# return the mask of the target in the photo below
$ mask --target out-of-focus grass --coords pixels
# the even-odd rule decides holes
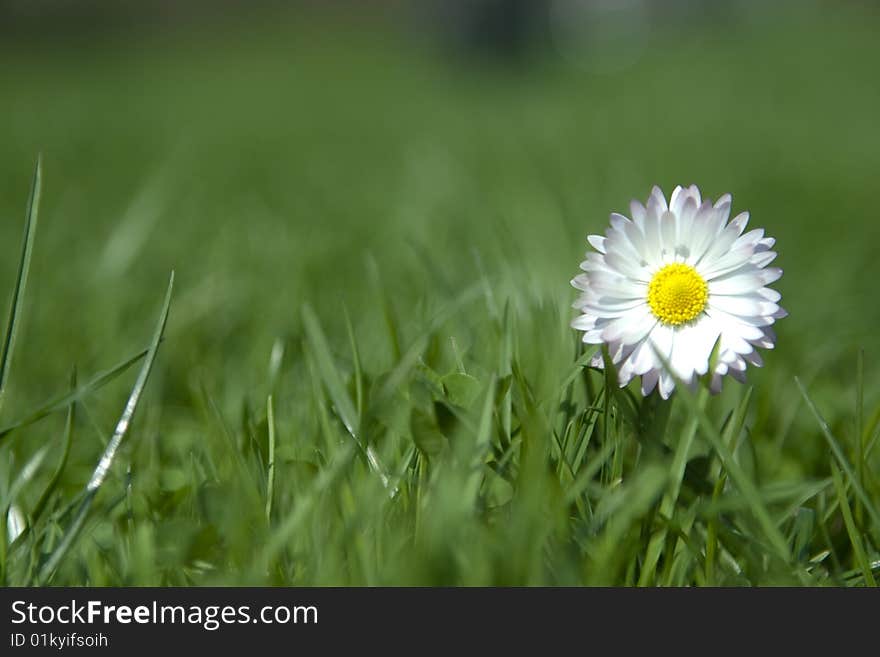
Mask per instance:
[[[877,576],[880,496],[876,434],[880,400],[875,191],[880,155],[877,17],[844,10],[838,14],[741,26],[668,29],[653,36],[636,65],[612,75],[592,74],[550,58],[516,70],[443,64],[391,37],[295,26],[64,49],[5,46],[0,74],[0,233],[7,257],[0,261],[0,280],[13,287],[30,162],[43,151],[46,181],[25,313],[0,425],[6,426],[67,388],[72,365],[84,381],[146,348],[169,269],[178,273],[166,338],[131,432],[54,584],[285,584],[868,583]],[[777,237],[785,319],[763,370],[749,372],[752,392],[732,382],[718,399],[676,401],[665,432],[647,402],[632,419],[625,396],[605,397],[601,373],[576,374],[569,282],[585,249],[585,234],[603,230],[608,214],[660,185],[694,182],[712,197],[732,191],[735,211],[751,210],[752,224]],[[69,510],[95,467],[132,385],[132,371],[77,402],[71,454],[39,524],[5,553],[7,583],[30,582],[71,522]],[[33,510],[63,451],[65,419],[62,412],[8,435],[0,444],[3,503],[27,460],[47,444],[49,452],[13,502],[26,515]],[[670,517],[659,514],[678,440],[696,430],[692,455]],[[651,535],[666,537],[655,574],[642,575]],[[269,487],[267,396],[274,399],[274,479]],[[793,379],[797,375],[829,428],[824,432]],[[863,385],[857,373],[858,350],[865,350]]]

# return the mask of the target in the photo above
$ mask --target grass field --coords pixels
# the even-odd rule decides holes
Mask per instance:
[[[32,167],[42,151],[44,189],[1,413],[0,508],[27,528],[14,542],[0,541],[0,574],[5,585],[874,585],[880,574],[880,338],[877,185],[880,157],[879,17],[862,9],[843,8],[823,14],[780,17],[737,26],[687,25],[653,34],[635,65],[605,76],[547,56],[524,68],[447,62],[385,33],[297,24],[82,44],[0,44],[0,282],[12,306]],[[713,199],[725,192],[778,242],[782,303],[791,315],[778,324],[778,344],[744,386],[729,380],[718,397],[679,391],[670,402],[605,388],[602,372],[583,368],[585,352],[570,324],[575,291],[569,287],[592,233],[604,231],[609,213],[661,187],[694,182]],[[99,489],[86,488],[145,364],[154,364],[133,420]],[[171,270],[176,273],[168,320],[155,360],[143,354],[155,338]]]

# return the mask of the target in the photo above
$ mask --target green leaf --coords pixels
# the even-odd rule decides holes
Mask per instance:
[[[447,439],[439,428],[436,419],[432,413],[416,406],[412,406],[410,417],[410,429],[415,443],[419,450],[430,457],[438,456],[445,448],[447,444]]]
[[[470,408],[479,396],[482,387],[478,379],[470,375],[459,372],[455,372],[442,377],[442,385],[445,393],[450,403],[463,408]]]

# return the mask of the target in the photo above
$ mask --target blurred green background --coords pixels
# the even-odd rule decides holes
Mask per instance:
[[[0,73],[0,208],[6,254],[0,270],[11,287],[30,172],[36,153],[44,153],[47,183],[18,385],[41,390],[64,377],[72,360],[86,367],[127,349],[151,317],[170,268],[177,268],[179,283],[166,368],[221,364],[227,381],[240,381],[267,357],[274,338],[295,329],[299,305],[308,299],[330,318],[346,303],[355,321],[373,321],[364,260],[373,255],[400,309],[475,280],[477,256],[501,284],[564,303],[572,297],[566,282],[576,272],[588,232],[603,231],[609,210],[627,211],[629,198],[645,198],[651,186],[695,182],[711,197],[733,192],[735,210],[751,210],[753,223],[776,237],[786,275],[779,285],[794,319],[783,323],[775,367],[810,368],[830,349],[844,352],[873,337],[880,305],[873,303],[878,229],[870,184],[880,167],[878,56],[876,12],[833,2],[826,10],[767,12],[758,6],[734,22],[681,21],[623,33],[613,49],[637,51],[614,73],[597,72],[588,58],[561,58],[553,48],[533,52],[529,61],[504,62],[459,54],[441,59],[414,30],[394,30],[370,12],[290,15],[273,23],[250,15],[196,30],[192,21],[174,29],[3,39]]]
[[[509,301],[519,324],[524,369],[536,381],[559,381],[571,367],[575,336],[567,326],[575,293],[569,286],[591,233],[604,231],[609,211],[627,212],[630,198],[645,199],[652,185],[697,184],[709,198],[732,192],[734,212],[750,210],[751,224],[778,238],[782,304],[792,315],[778,325],[779,345],[749,377],[755,388],[753,428],[759,465],[776,477],[820,476],[825,466],[824,444],[791,379],[799,374],[835,427],[851,432],[856,351],[866,349],[866,404],[877,404],[880,367],[876,181],[880,166],[879,12],[860,3],[670,3],[565,3],[506,25],[437,13],[435,8],[379,2],[297,7],[192,6],[190,12],[133,4],[120,15],[95,2],[79,22],[43,3],[43,12],[24,12],[18,2],[0,8],[0,165],[0,281],[12,291],[31,169],[38,152],[44,155],[45,189],[25,317],[3,413],[4,424],[65,388],[72,364],[85,375],[111,366],[147,345],[170,269],[178,278],[168,331],[138,424],[137,448],[125,458],[150,463],[164,472],[186,472],[187,453],[214,430],[198,399],[206,389],[233,426],[248,405],[261,409],[269,390],[267,370],[275,341],[287,347],[275,394],[281,434],[291,441],[308,430],[310,373],[301,353],[301,307],[312,305],[338,358],[348,364],[347,310],[368,373],[390,369],[395,349],[385,327],[385,298],[404,348],[425,332],[435,314],[475,285],[481,301],[460,303],[444,322],[437,360],[453,364],[452,336],[469,369],[486,372],[495,349],[486,323]],[[85,482],[128,392],[124,379],[89,401],[69,468],[68,492]],[[59,418],[33,426],[7,445],[11,470],[61,427]],[[743,391],[732,381],[716,404],[720,415]]]

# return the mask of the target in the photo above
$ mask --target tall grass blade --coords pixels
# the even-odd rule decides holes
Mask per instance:
[[[168,318],[174,282],[174,272],[172,272],[169,281],[162,308],[147,355],[110,440],[92,474],[84,492],[84,496],[74,518],[61,541],[42,567],[37,578],[37,585],[44,585],[50,581],[64,557],[77,538],[84,524],[96,494],[104,482],[121,443],[128,430],[153,366]]]
[[[880,514],[873,504],[845,456],[839,442],[831,431],[829,426],[810,397],[799,378],[795,377],[796,382],[807,405],[817,422],[831,450],[848,479],[857,497],[862,503],[866,512],[870,515],[874,528],[880,532]]]
[[[832,461],[831,468],[834,484],[845,526],[852,546],[856,561],[863,574],[867,586],[876,588],[876,582],[873,576],[870,563],[868,559],[857,527],[855,523],[839,468]]]
[[[671,466],[671,473],[668,483],[668,488],[662,499],[660,507],[660,514],[664,517],[672,517],[681,489],[690,450],[697,433],[698,423],[697,419],[692,417],[679,438]],[[646,586],[653,583],[656,567],[667,541],[667,530],[663,526],[651,537],[639,579],[639,586]],[[701,389],[697,403],[700,409],[704,410],[708,399],[708,391]],[[668,400],[665,404],[671,404],[673,400]]]
[[[0,430],[0,440],[17,430],[33,424],[46,417],[88,397],[91,393],[109,383],[125,372],[130,367],[149,354],[149,349],[145,349],[108,370],[99,373],[86,383],[63,395],[47,402],[22,418],[7,425]]]
[[[62,454],[51,479],[41,494],[30,515],[28,524],[10,547],[10,553],[23,543],[40,519],[52,494],[58,486],[67,463],[72,442],[73,430],[75,418],[75,403],[71,402],[68,409],[63,441]],[[74,367],[71,377],[71,389],[76,387],[76,371]]]
[[[42,179],[42,168],[41,157],[38,157],[35,167],[26,216],[24,235],[16,282],[11,303],[5,336],[0,357],[0,410],[4,400],[24,298],[26,290],[38,218],[38,210],[41,193]]]
[[[493,412],[495,401],[496,382],[494,376],[487,387],[486,396],[477,431],[472,462],[464,493],[464,501],[469,505],[473,504],[478,495],[485,465],[485,458],[490,448]]]
[[[780,559],[787,563],[792,562],[788,543],[776,524],[766,506],[756,485],[736,460],[732,451],[705,411],[700,405],[696,394],[676,376],[676,395],[682,398],[702,430],[702,435],[709,441],[733,483],[745,499],[752,513]],[[665,369],[674,375],[674,371],[664,355],[655,350]]]
[[[271,518],[274,490],[275,468],[275,447],[276,437],[273,396],[269,395],[267,401],[268,448],[267,483],[266,517],[267,523],[271,522]]]
[[[390,480],[386,470],[372,446],[364,442],[360,435],[360,420],[355,407],[348,395],[341,377],[333,361],[329,346],[316,316],[310,306],[306,305],[302,311],[303,322],[307,338],[326,391],[335,408],[336,412],[349,434],[364,453],[370,468],[377,473],[385,487],[389,486]]]

